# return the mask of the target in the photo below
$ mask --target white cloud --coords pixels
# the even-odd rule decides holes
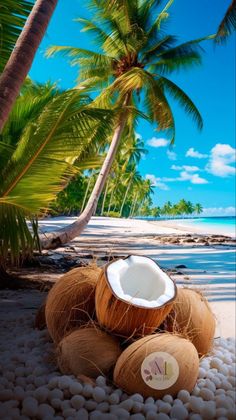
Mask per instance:
[[[177,180],[182,181],[188,181],[188,180],[193,184],[208,184],[208,181],[204,178],[200,177],[199,174],[192,174],[186,171],[182,171],[179,178],[177,178]]]
[[[208,208],[204,208],[202,214],[201,212],[201,216],[221,216],[221,217],[228,216],[235,216],[236,214],[236,208],[232,206],[228,206],[230,207],[218,207]]]
[[[167,150],[167,155],[169,159],[173,161],[177,160],[177,154],[174,152],[170,150]]]
[[[196,150],[193,149],[195,148],[191,148],[187,151],[185,156],[187,157],[191,157],[200,159],[207,158],[208,156],[207,154],[203,154],[199,152]]]
[[[200,170],[201,169],[197,166],[191,166],[185,165],[181,166],[173,165],[172,164],[171,169],[179,171],[184,170],[188,172],[195,172]]]
[[[206,170],[210,173],[216,176],[221,177],[227,177],[231,175],[235,175],[236,172],[235,169],[231,164],[235,162],[236,160],[236,149],[232,147],[228,144],[224,144],[218,143],[211,149],[210,158],[208,163],[206,166]]]
[[[156,177],[152,174],[147,174],[145,178],[150,180],[152,185],[159,188],[159,189],[164,190],[166,191],[170,189],[165,183],[161,181],[161,178]]]
[[[163,138],[158,138],[154,137],[150,139],[147,142],[148,145],[156,148],[162,147],[166,147],[168,145],[169,141]]]

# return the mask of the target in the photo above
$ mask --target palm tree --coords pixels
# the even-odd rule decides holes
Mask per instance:
[[[50,89],[46,85],[44,98],[42,94],[43,89],[39,87],[41,94],[40,98],[31,94],[34,88],[30,85],[29,94],[25,93],[19,97],[0,137],[0,176],[1,180],[0,193],[0,268],[6,261],[10,250],[12,263],[18,262],[21,255],[25,256],[31,253],[35,245],[35,235],[32,235],[27,224],[27,219],[31,219],[42,214],[55,198],[56,194],[64,188],[70,178],[83,170],[96,167],[96,161],[88,152],[90,145],[104,138],[111,131],[113,115],[99,109],[90,108],[90,100],[84,91],[73,90],[60,93]],[[27,119],[28,123],[23,126]]]
[[[194,211],[197,215],[198,214],[202,213],[203,209],[202,205],[200,203],[196,203],[194,207]]]
[[[132,164],[130,164],[126,170],[126,171],[124,175],[124,181],[123,185],[125,186],[125,194],[124,194],[122,203],[120,209],[120,217],[122,216],[124,205],[125,207],[127,197],[132,185],[140,185],[141,177],[139,173],[136,169],[136,165]]]
[[[51,17],[57,4],[58,0],[37,0],[34,5],[19,37],[15,45],[14,44],[15,39],[19,32],[19,26],[24,22],[24,18],[28,13],[32,6],[32,1],[21,1],[13,2],[9,0],[4,0],[4,4],[0,6],[0,19],[4,18],[4,12],[6,18],[1,28],[4,34],[4,38],[1,37],[1,45],[5,38],[9,40],[6,45],[7,49],[5,55],[5,60],[9,52],[9,49],[14,47],[0,77],[0,132],[5,124],[16,99],[20,92],[21,87],[31,67],[35,54],[44,35]],[[14,3],[18,4],[17,8]]]
[[[121,139],[123,130],[128,126],[132,126],[133,121],[137,114],[133,108],[142,100],[143,108],[147,111],[150,122],[157,123],[160,130],[168,130],[171,134],[171,141],[174,141],[175,124],[173,114],[167,96],[173,96],[196,123],[202,129],[202,119],[198,110],[186,93],[166,76],[174,71],[201,64],[201,49],[199,44],[204,38],[191,41],[176,46],[176,37],[164,34],[163,22],[168,16],[167,10],[174,1],[169,0],[163,10],[158,12],[156,0],[145,1],[141,0],[117,0],[109,2],[104,1],[92,1],[95,8],[93,20],[78,19],[85,31],[90,31],[97,40],[98,47],[96,52],[75,47],[67,46],[54,46],[48,50],[47,55],[51,56],[57,53],[69,56],[74,64],[80,67],[79,84],[84,87],[88,86],[98,90],[104,88],[95,102],[107,108],[117,106],[117,116],[113,135],[108,152],[85,210],[74,223],[66,228],[48,235],[48,239],[44,243],[44,247],[50,247],[54,244],[61,244],[69,241],[81,232],[96,210],[97,203],[109,173]]]
[[[219,25],[215,40],[216,42],[221,43],[230,35],[231,35],[236,28],[236,0],[232,0],[226,12],[224,17]]]

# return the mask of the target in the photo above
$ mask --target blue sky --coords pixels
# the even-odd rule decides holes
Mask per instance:
[[[203,117],[204,123],[204,128],[200,133],[192,122],[174,102],[173,107],[176,123],[176,140],[174,148],[170,150],[167,136],[154,130],[154,127],[146,122],[140,121],[136,131],[144,140],[149,153],[142,161],[139,168],[142,175],[150,178],[155,185],[154,204],[161,205],[168,200],[175,202],[182,198],[197,202],[201,202],[209,214],[231,214],[235,205],[235,172],[234,168],[235,150],[235,36],[231,36],[226,45],[215,47],[212,42],[204,42],[203,65],[181,73],[173,74],[170,78],[175,82],[188,94],[198,107]],[[69,88],[75,86],[78,68],[70,66],[66,59],[58,57],[51,59],[45,59],[44,54],[49,45],[69,45],[95,49],[94,45],[85,33],[80,33],[80,26],[72,20],[79,16],[88,17],[88,12],[81,5],[81,0],[60,0],[47,32],[35,58],[30,75],[36,81],[43,82],[48,80],[55,81],[63,88]],[[196,1],[182,0],[176,0],[170,10],[170,22],[168,28],[169,33],[178,36],[180,42],[211,34],[215,31],[231,0],[200,0]]]

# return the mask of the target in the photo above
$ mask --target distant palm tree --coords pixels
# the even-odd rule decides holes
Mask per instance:
[[[232,0],[225,14],[225,15],[220,24],[216,35],[216,42],[220,43],[222,42],[230,35],[235,31],[236,27],[236,0]]]
[[[31,11],[32,1],[20,1],[5,0],[0,6],[0,23],[1,29],[0,33],[1,44],[6,41],[5,60],[11,48],[12,48],[11,54],[4,68],[0,68],[2,72],[0,76],[0,132],[5,124],[16,99],[20,92],[20,89],[30,69],[36,52],[41,41],[46,31],[48,24],[57,4],[58,0],[36,0],[36,1]],[[18,39],[15,45],[16,35],[19,35],[21,25],[24,23],[24,19],[30,11],[30,14]],[[3,31],[3,38],[1,35]]]
[[[200,203],[196,203],[194,207],[194,212],[198,214],[202,213],[203,209],[203,207]]]
[[[176,37],[165,34],[163,24],[168,16],[168,10],[174,0],[169,0],[164,8],[159,13],[157,7],[160,3],[155,0],[115,0],[108,2],[104,0],[92,0],[95,9],[93,13],[93,20],[77,19],[83,26],[85,31],[89,31],[97,41],[97,47],[96,52],[75,47],[67,46],[54,46],[48,50],[47,55],[51,56],[57,53],[69,56],[74,64],[80,66],[79,82],[82,87],[88,86],[94,90],[104,88],[95,103],[107,108],[116,106],[118,108],[114,132],[110,146],[90,198],[84,211],[73,224],[59,231],[48,234],[48,238],[44,243],[45,247],[55,246],[69,241],[80,233],[95,212],[99,198],[105,184],[118,148],[124,128],[133,125],[133,121],[137,116],[134,109],[141,100],[151,122],[158,124],[159,130],[168,130],[171,134],[171,141],[174,142],[175,126],[173,114],[167,96],[172,96],[196,122],[199,128],[202,128],[202,119],[198,110],[189,97],[172,81],[165,76],[175,71],[188,68],[201,63],[201,49],[199,45],[200,41],[211,38],[207,37],[187,42],[176,46]]]

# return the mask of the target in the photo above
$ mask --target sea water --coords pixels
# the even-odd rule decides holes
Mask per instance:
[[[207,217],[201,218],[181,219],[176,222],[180,226],[192,227],[205,232],[207,235],[207,233],[227,235],[234,237],[236,236],[236,217],[232,216],[233,217]]]

